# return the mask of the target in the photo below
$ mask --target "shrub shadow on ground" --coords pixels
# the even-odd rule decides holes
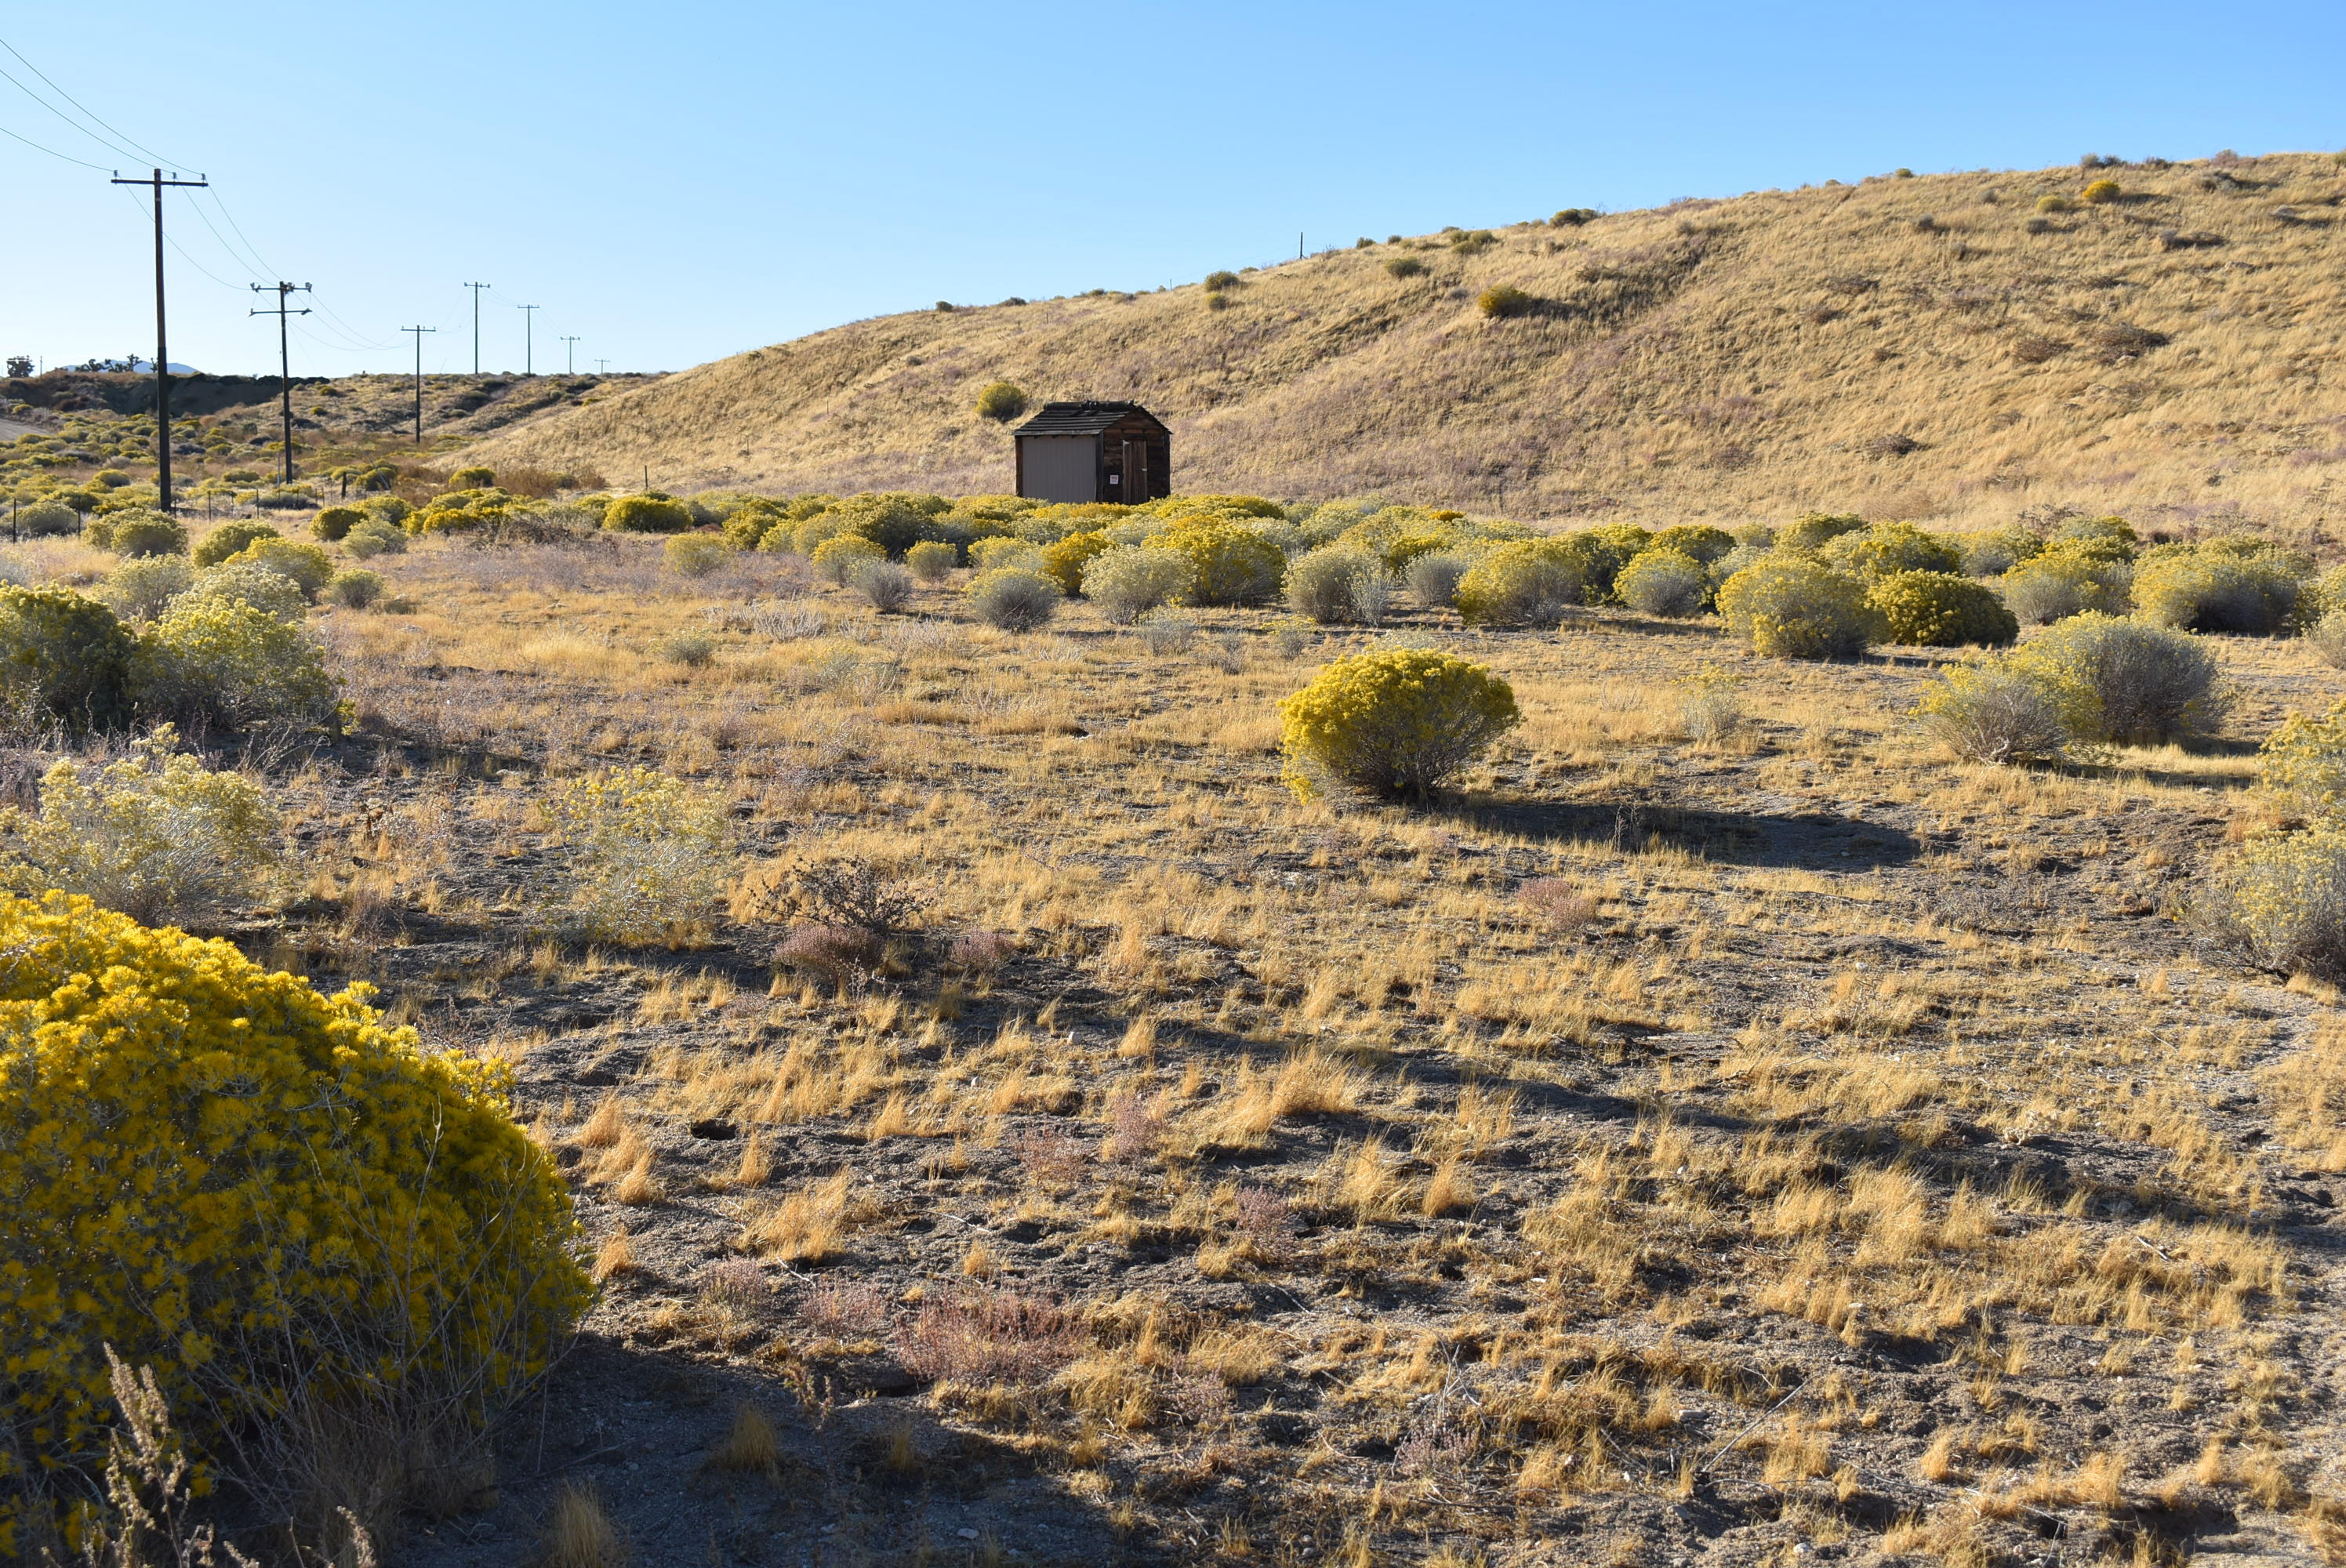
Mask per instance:
[[[1434,812],[1476,831],[1507,834],[1535,841],[1601,845],[1629,851],[1668,846],[1712,860],[1748,866],[1829,868],[1847,871],[1904,865],[1915,858],[1922,847],[1911,834],[1889,825],[1821,812],[1782,814],[1740,812],[1633,801],[1553,801],[1472,798],[1443,804]]]
[[[501,1568],[538,1558],[544,1532],[560,1498],[572,1488],[592,1492],[637,1563],[821,1565],[994,1561],[1068,1564],[1147,1560],[1117,1538],[1102,1512],[1010,1445],[941,1421],[923,1398],[882,1396],[842,1381],[819,1380],[809,1389],[679,1349],[648,1349],[589,1333],[554,1371],[541,1392],[509,1418],[499,1436],[495,1500],[476,1512],[415,1525],[396,1557],[441,1568]],[[771,1465],[726,1469],[719,1456],[744,1408],[762,1412],[778,1440]]]

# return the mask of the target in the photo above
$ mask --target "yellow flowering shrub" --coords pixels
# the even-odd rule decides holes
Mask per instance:
[[[1168,551],[1186,558],[1195,574],[1188,596],[1191,603],[1209,606],[1258,603],[1274,596],[1280,589],[1287,564],[1278,547],[1261,535],[1234,523],[1181,518],[1148,542],[1147,548]]]
[[[1340,658],[1325,667],[1305,688],[1280,704],[1285,779],[1300,798],[1311,799],[1334,783],[1388,796],[1423,796],[1476,758],[1521,718],[1510,687],[1484,667],[1446,653],[1423,649],[1398,649]]]
[[[1091,561],[1112,547],[1114,543],[1104,531],[1090,531],[1069,535],[1045,549],[1042,557],[1042,570],[1057,580],[1067,596],[1078,596],[1082,591],[1084,571]]]
[[[233,520],[218,525],[192,547],[192,563],[199,568],[218,565],[257,541],[281,537],[278,529],[268,524],[249,520]]]
[[[2295,712],[2261,745],[2261,773],[2266,786],[2316,813],[2336,815],[2346,803],[2346,701],[2340,702],[2322,718]]]
[[[66,588],[0,585],[0,697],[12,719],[56,718],[75,731],[112,728],[127,718],[133,649],[132,636],[106,605]]]
[[[2304,973],[2333,984],[2346,980],[2346,824],[2324,818],[2307,830],[2253,838],[2214,878],[2199,901],[2198,914],[2219,940],[2257,966],[2280,973]]]
[[[1469,625],[1555,626],[1568,608],[1583,602],[1586,593],[1584,565],[1577,553],[1560,539],[1543,539],[1509,542],[1489,551],[1458,581],[1454,601]]]
[[[549,1160],[512,1120],[508,1068],[455,1054],[425,1054],[412,1029],[386,1029],[360,985],[328,997],[292,973],[266,972],[226,942],[157,930],[54,891],[40,901],[0,900],[0,1496],[22,1495],[20,1466],[87,1473],[104,1461],[109,1388],[106,1349],[154,1373],[200,1457],[220,1421],[264,1422],[293,1399],[352,1386],[384,1399],[427,1388],[482,1420],[504,1394],[542,1369],[591,1298],[566,1190]],[[18,1518],[0,1517],[0,1555],[13,1551]]]
[[[886,553],[881,545],[859,535],[842,534],[827,537],[811,547],[810,557],[817,573],[834,584],[843,585],[851,573],[863,564],[885,560]]]
[[[1809,557],[1780,549],[1736,573],[1720,586],[1716,605],[1729,629],[1763,656],[1796,658],[1828,658],[1862,653],[1881,630],[1877,616],[1867,606],[1862,584]]]
[[[332,559],[320,545],[282,539],[258,540],[223,563],[230,567],[249,563],[277,572],[297,585],[306,600],[313,600],[335,570]]]
[[[0,837],[10,881],[35,891],[51,889],[79,894],[144,922],[180,923],[265,899],[279,869],[280,821],[259,786],[241,773],[210,771],[198,757],[176,751],[177,733],[168,724],[132,747],[129,756],[99,769],[66,758],[44,774],[37,813],[13,807],[0,812]]]
[[[668,569],[681,576],[696,578],[714,574],[731,563],[735,551],[723,535],[705,533],[691,533],[669,536],[663,547],[664,561]]]
[[[577,935],[633,945],[676,939],[709,914],[731,870],[732,831],[725,806],[715,795],[641,766],[603,771],[566,781],[552,801],[551,815],[568,849],[568,915]]]
[[[2014,615],[1991,589],[1955,574],[1933,569],[1895,572],[1874,578],[1864,601],[1882,619],[1887,643],[1921,647],[2004,646],[2016,640],[2019,626]]]
[[[334,679],[325,668],[321,647],[301,628],[249,604],[196,593],[176,599],[140,637],[132,661],[131,683],[141,706],[152,713],[216,728],[240,729],[258,723],[282,722],[314,728],[336,728],[343,718]]]
[[[683,533],[693,525],[692,514],[683,504],[663,495],[629,495],[615,498],[605,507],[602,526],[609,531],[667,534]],[[411,532],[417,531],[413,518],[408,524]]]
[[[1906,522],[1882,522],[1829,538],[1817,551],[1827,565],[1872,584],[1892,575],[1914,572],[1945,574],[1961,572],[1963,560],[1961,547]]]

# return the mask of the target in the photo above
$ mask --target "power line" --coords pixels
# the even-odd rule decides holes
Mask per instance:
[[[273,273],[280,270],[269,265],[251,243],[225,205],[217,189],[210,191],[212,200],[245,248],[245,254],[258,265],[263,273]]]
[[[7,137],[22,143],[38,153],[46,153],[51,158],[64,158],[68,164],[81,164],[87,169],[106,169],[106,164],[95,164],[80,158],[70,158],[65,153],[58,153],[56,148],[46,148],[28,137],[16,137],[16,132],[0,124],[0,137]]]
[[[168,165],[173,161],[139,144],[87,109],[5,39],[0,39],[0,48],[5,48],[45,84],[87,117],[97,124],[151,162]]]
[[[172,250],[179,254],[184,261],[217,285],[232,290],[235,285],[213,273],[185,250],[175,239],[167,237],[166,242]],[[136,199],[126,192],[126,199],[131,201],[135,210],[138,208]],[[117,181],[117,183],[147,184],[150,182],[144,180]]]

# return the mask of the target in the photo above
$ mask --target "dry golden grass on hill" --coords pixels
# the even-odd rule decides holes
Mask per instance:
[[[427,1567],[576,1562],[1433,1563],[2175,1561],[2205,1546],[2306,1563],[2346,1517],[2336,1421],[2339,1201],[2346,1193],[2338,997],[2201,952],[2173,916],[2227,839],[2263,815],[2239,742],[2346,690],[2302,642],[2219,642],[2242,697],[2228,749],[2126,753],[2114,767],[2038,773],[1949,764],[1905,723],[1933,655],[1805,667],[1748,658],[1712,627],[1587,613],[1556,634],[1468,632],[1450,611],[1407,611],[1394,631],[1472,653],[1513,682],[1527,723],[1454,799],[1428,810],[1300,807],[1278,780],[1273,704],[1364,633],[1283,641],[1268,612],[1203,612],[1191,646],[1162,653],[1078,603],[1024,637],[972,624],[951,585],[889,617],[767,555],[688,583],[661,570],[656,540],[486,550],[439,540],[376,562],[415,615],[326,613],[324,628],[363,716],[358,741],[267,763],[294,810],[311,881],[273,943],[275,962],[379,982],[396,1017],[517,1065],[524,1118],[571,1173],[607,1294],[548,1391],[500,1435],[499,1484],[402,1548]],[[552,801],[566,778],[638,761],[706,785],[732,804],[749,868],[733,912],[671,949],[581,948],[546,933]],[[765,870],[826,855],[868,859],[930,900],[921,927],[870,977],[774,961]],[[1682,680],[1714,661],[1736,679],[1746,721],[1714,746],[1685,738]],[[706,664],[663,658],[680,630],[714,637]]]
[[[556,411],[479,443],[478,460],[637,474],[647,463],[667,488],[1010,490],[1010,442],[972,409],[979,387],[1005,377],[1037,400],[1088,396],[1144,401],[1173,424],[1178,486],[1313,498],[1370,494],[1532,518],[1604,514],[1643,522],[1777,516],[1821,506],[1881,515],[1988,520],[2045,503],[2123,514],[2143,525],[2229,518],[2305,537],[2335,508],[2346,445],[2339,163],[2310,155],[2108,169],[1950,174],[1678,203],[1570,227],[1503,227],[1484,249],[1440,235],[1329,253],[1252,273],[1210,297],[1201,286],[882,317],[713,362],[586,407]],[[2040,215],[2040,197],[2073,198],[2100,178],[2123,188],[2116,200]],[[1486,320],[1476,296],[1503,284],[1533,297],[1526,314]]]

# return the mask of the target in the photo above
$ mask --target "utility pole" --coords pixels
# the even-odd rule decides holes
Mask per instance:
[[[491,287],[489,283],[467,282],[463,285],[473,291],[473,374],[477,377],[480,373],[480,349],[479,291]]]
[[[575,335],[565,335],[560,339],[566,345],[566,375],[575,374],[574,344],[581,339]]]
[[[533,373],[531,331],[534,321],[534,312],[541,307],[535,304],[521,304],[515,307],[525,312],[525,375]]]
[[[291,314],[309,314],[311,310],[291,311],[288,310],[288,298],[292,291],[311,291],[311,285],[294,285],[281,280],[274,285],[280,303],[275,309],[254,309],[248,315],[277,314],[280,322],[280,407],[283,453],[282,480],[289,486],[294,480],[292,419],[290,399],[290,356],[287,337],[288,319]],[[250,286],[255,292],[262,291],[266,286],[256,283]]]
[[[148,178],[127,179],[115,175],[110,182],[117,185],[150,185],[153,194],[158,347],[155,362],[158,510],[168,514],[173,509],[171,481],[171,433],[168,403],[169,383],[167,338],[162,193],[166,188],[205,188],[209,182],[201,177],[192,181],[173,178],[166,180],[163,170],[155,168]]]
[[[1299,260],[1303,260],[1305,255],[1304,245],[1304,235],[1303,231],[1299,231],[1299,238],[1298,257]]]
[[[598,378],[606,374],[606,368],[608,362],[607,359],[598,358],[595,361]]]
[[[422,403],[421,338],[423,334],[436,331],[436,329],[419,326],[402,327],[401,331],[415,334],[416,355],[414,377],[414,443],[421,446]]]

